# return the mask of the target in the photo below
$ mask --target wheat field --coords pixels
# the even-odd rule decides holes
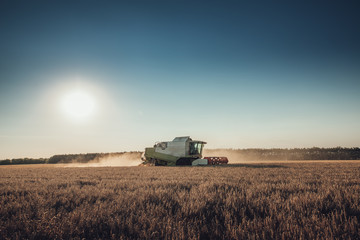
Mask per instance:
[[[186,239],[359,239],[360,217],[360,162],[333,162],[236,164],[222,167],[86,167],[82,168],[45,166],[0,166],[0,239]]]

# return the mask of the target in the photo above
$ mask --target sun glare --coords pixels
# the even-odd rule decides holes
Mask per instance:
[[[96,103],[94,97],[88,92],[84,90],[79,89],[75,89],[70,91],[63,95],[61,99],[60,105],[61,109],[65,116],[74,121],[82,121],[89,120],[89,119],[95,112]]]

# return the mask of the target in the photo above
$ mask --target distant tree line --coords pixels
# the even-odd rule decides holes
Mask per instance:
[[[101,153],[89,153],[85,154],[69,154],[59,155],[55,155],[49,158],[48,162],[49,164],[62,163],[87,163],[103,155],[105,155]]]
[[[232,157],[243,160],[360,160],[360,148],[357,147],[353,148],[345,148],[341,147],[327,148],[322,148],[315,147],[311,148],[305,148],[283,149],[278,148],[268,149],[215,149],[207,150],[208,154],[214,153],[215,154],[222,153],[230,158]]]
[[[47,163],[48,159],[46,158],[40,158],[36,159],[32,158],[15,158],[17,159],[12,159],[0,160],[0,165],[8,165],[25,164],[43,164]]]

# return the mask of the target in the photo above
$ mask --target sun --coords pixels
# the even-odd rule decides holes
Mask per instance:
[[[96,102],[94,96],[89,92],[83,89],[73,89],[65,93],[61,98],[60,103],[60,107],[63,114],[69,119],[77,122],[81,121],[86,121],[90,119],[94,115],[96,108]]]

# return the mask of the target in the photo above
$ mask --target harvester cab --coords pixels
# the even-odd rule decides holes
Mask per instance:
[[[209,157],[202,159],[202,151],[205,143],[207,142],[201,141],[193,140],[188,136],[183,137],[177,137],[172,140],[174,141],[161,142],[157,142],[154,146],[150,148],[146,148],[144,155],[141,159],[147,164],[164,166],[187,165],[193,165],[226,164],[228,161],[226,157]]]

